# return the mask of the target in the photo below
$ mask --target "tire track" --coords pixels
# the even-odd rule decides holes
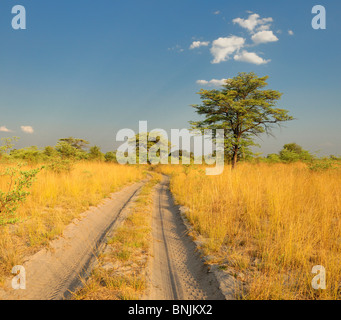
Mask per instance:
[[[1,299],[22,300],[57,300],[68,299],[75,290],[82,284],[82,280],[88,276],[107,235],[113,231],[124,218],[131,201],[139,191],[146,181],[143,181],[124,188],[120,191],[115,193],[102,205],[86,212],[86,216],[80,220],[70,224],[64,231],[63,236],[51,242],[50,249],[43,249],[29,259],[24,265],[26,272],[26,290],[18,290],[8,289],[5,294],[0,294]],[[6,288],[11,288],[11,283],[8,279]]]
[[[187,234],[187,230],[181,219],[178,208],[174,203],[172,196],[169,190],[169,178],[164,177],[163,181],[156,187],[156,197],[154,205],[153,224],[153,257],[151,262],[150,285],[150,291],[147,299],[166,300],[225,300],[219,289],[219,285],[214,275],[209,272],[200,257],[193,242]]]

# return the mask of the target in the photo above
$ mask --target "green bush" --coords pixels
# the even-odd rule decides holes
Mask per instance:
[[[315,171],[323,171],[331,169],[336,169],[337,167],[333,161],[327,160],[322,160],[318,161],[315,161],[311,163],[308,167],[310,170]]]
[[[16,211],[22,202],[24,202],[30,193],[28,190],[31,186],[37,174],[41,171],[43,167],[37,169],[27,170],[25,171],[20,169],[20,164],[16,167],[10,167],[6,168],[4,172],[0,173],[1,176],[6,176],[10,178],[8,183],[9,187],[7,192],[0,190],[0,225],[11,224],[15,223],[19,220],[16,215]]]
[[[73,166],[74,162],[69,159],[55,159],[54,161],[46,166],[46,169],[55,173],[61,174],[62,173],[69,173],[73,168]]]
[[[106,162],[117,162],[116,158],[116,154],[113,152],[107,152],[104,156]]]

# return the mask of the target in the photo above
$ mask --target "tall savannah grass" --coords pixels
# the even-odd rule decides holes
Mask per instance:
[[[178,203],[186,206],[190,209],[187,215],[194,228],[206,239],[204,251],[208,254],[214,255],[223,268],[242,278],[246,285],[246,289],[243,293],[243,299],[341,299],[341,169],[317,171],[310,170],[305,164],[241,164],[233,171],[226,167],[223,174],[218,176],[206,176],[203,167],[161,167],[164,173],[172,174],[171,189]],[[314,290],[310,284],[313,278],[312,269],[315,264],[325,266],[327,288],[323,290]]]
[[[49,241],[62,234],[64,227],[90,207],[98,205],[102,199],[129,183],[142,179],[144,175],[143,168],[136,166],[123,166],[115,164],[100,162],[77,162],[68,170],[60,171],[52,170],[47,167],[39,173],[30,191],[31,193],[18,210],[17,215],[20,221],[13,225],[0,226],[0,283],[3,282],[5,276],[10,274],[12,267],[21,263],[24,256],[34,252],[43,246],[48,245]],[[8,179],[0,175],[0,190],[8,190]],[[0,164],[0,173],[4,168],[10,164]]]

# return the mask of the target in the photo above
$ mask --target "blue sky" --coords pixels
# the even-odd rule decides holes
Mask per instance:
[[[202,88],[214,88],[219,80],[235,76],[239,72],[255,71],[259,76],[269,75],[269,87],[283,92],[283,97],[278,106],[287,109],[297,119],[274,131],[276,138],[263,137],[261,152],[265,154],[279,151],[285,143],[296,142],[312,152],[320,150],[321,154],[341,154],[340,126],[341,108],[339,96],[341,87],[340,73],[341,1],[256,1],[246,0],[234,1],[166,0],[159,1],[69,0],[20,0],[3,0],[0,4],[0,137],[19,136],[18,147],[55,145],[58,138],[70,136],[87,139],[107,151],[116,148],[115,136],[122,127],[137,130],[139,120],[148,120],[149,128],[187,128],[189,120],[199,119],[190,104],[201,103],[197,92]],[[317,4],[324,5],[327,12],[327,30],[314,30],[311,25],[312,7]],[[27,30],[13,30],[11,8],[17,4],[24,5],[27,13]]]

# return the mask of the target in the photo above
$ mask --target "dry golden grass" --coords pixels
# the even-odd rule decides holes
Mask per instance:
[[[206,176],[203,167],[160,166],[160,170],[165,173],[172,174],[171,189],[178,203],[191,208],[187,214],[196,231],[206,238],[204,250],[207,254],[214,255],[222,267],[246,283],[246,290],[243,294],[243,299],[341,299],[341,293],[341,220],[341,169],[334,169],[317,172],[311,171],[303,164],[241,164],[232,172],[228,166],[221,176]],[[310,284],[314,276],[311,272],[314,265],[325,266],[327,286],[326,290],[314,290]]]
[[[144,178],[144,167],[128,166],[99,162],[80,162],[75,164],[70,172],[58,173],[45,169],[39,173],[26,202],[21,206],[17,212],[20,221],[14,225],[1,226],[0,243],[0,284],[6,275],[10,275],[11,270],[14,265],[21,264],[23,257],[36,251],[43,246],[48,245],[49,241],[62,234],[64,227],[80,214],[91,206],[96,206],[105,198],[125,185]],[[0,176],[0,190],[8,190],[7,180]],[[5,168],[6,164],[0,164],[0,173]]]
[[[100,254],[97,260],[98,266],[94,268],[88,280],[84,282],[84,286],[73,294],[73,300],[136,300],[141,298],[145,291],[146,287],[146,271],[151,244],[151,237],[152,195],[153,188],[161,179],[161,175],[150,172],[153,178],[143,186],[130,213],[127,218],[115,232],[112,238],[108,239],[106,248],[104,252]]]

